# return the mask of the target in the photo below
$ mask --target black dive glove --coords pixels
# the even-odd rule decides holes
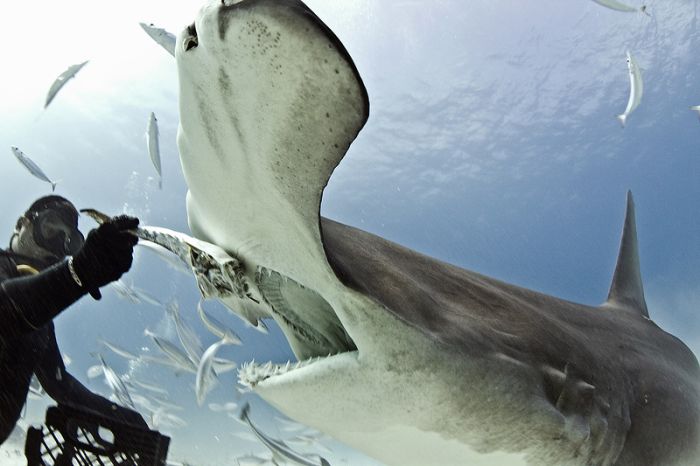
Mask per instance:
[[[124,215],[120,215],[105,222],[96,229],[90,231],[82,247],[73,258],[73,267],[84,288],[96,299],[101,299],[100,287],[119,279],[131,266],[133,259],[133,249],[139,239],[128,231],[136,228],[140,222],[137,218]]]

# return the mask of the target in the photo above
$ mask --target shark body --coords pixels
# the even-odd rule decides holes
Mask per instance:
[[[217,245],[239,260],[250,287],[247,296],[224,294],[218,296],[229,308],[255,325],[260,318],[274,318],[301,362],[290,366],[245,364],[239,378],[284,413],[389,464],[620,465],[693,465],[700,451],[700,371],[693,353],[679,340],[660,329],[648,316],[639,269],[633,201],[630,194],[616,270],[607,301],[599,307],[585,306],[508,284],[434,259],[358,229],[320,217],[321,196],[331,174],[368,118],[370,104],[359,73],[341,42],[305,4],[296,0],[246,0],[230,4],[218,1],[204,5],[194,23],[179,34],[176,47],[180,89],[180,124],[178,142],[184,175],[188,185],[187,210],[191,231],[200,239]]]

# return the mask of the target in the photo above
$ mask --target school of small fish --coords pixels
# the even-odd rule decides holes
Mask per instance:
[[[165,364],[177,371],[195,374],[195,396],[200,407],[216,381],[216,375],[237,366],[235,362],[215,357],[223,345],[241,345],[241,340],[232,330],[205,311],[203,301],[198,302],[197,312],[204,326],[219,339],[203,351],[199,337],[181,316],[179,304],[174,300],[162,305],[175,327],[178,339],[176,343],[145,329],[144,334],[150,337],[163,354],[162,358],[148,354],[137,354],[103,338],[98,342],[117,355],[131,361],[141,361]],[[208,403],[209,410],[237,418],[249,426],[250,431],[233,433],[243,439],[262,444],[269,450],[272,456],[248,455],[239,457],[235,460],[240,464],[268,464],[329,465],[320,455],[301,453],[289,446],[293,444],[302,448],[329,449],[319,442],[321,436],[316,432],[312,432],[305,426],[288,419],[278,418],[285,431],[291,432],[294,436],[284,441],[266,435],[250,421],[248,402],[244,405],[238,415],[233,414],[238,408],[237,402]],[[107,364],[102,355],[97,353],[100,363],[89,368],[87,375],[90,379],[103,376],[112,393],[111,398],[122,405],[136,409],[146,416],[152,428],[165,429],[176,429],[186,426],[186,421],[172,412],[184,408],[168,401],[168,390],[155,384],[141,381],[128,374],[120,376]],[[130,300],[131,293],[124,293],[120,287],[113,288],[119,297]]]
[[[242,345],[241,340],[235,333],[219,321],[208,315],[207,328],[214,329],[212,333],[221,339],[204,350],[197,334],[182,318],[180,314],[179,305],[175,300],[165,304],[166,313],[171,319],[175,326],[179,344],[174,342],[147,329],[144,330],[144,335],[150,337],[163,356],[155,356],[148,354],[137,354],[104,339],[98,340],[101,344],[117,355],[131,361],[141,361],[164,365],[172,368],[177,373],[187,372],[195,374],[195,393],[198,404],[202,405],[208,392],[216,385],[218,375],[231,371],[237,367],[237,362],[215,356],[222,345]],[[103,367],[99,365],[89,368],[87,375],[89,379],[99,376]],[[119,296],[136,303],[142,302],[142,300],[133,301],[130,293],[124,293],[120,287],[113,287]],[[134,381],[133,384],[150,391],[162,391],[162,388]],[[236,403],[223,405],[220,411],[231,411]],[[198,308],[200,313],[204,312],[200,301]],[[210,409],[215,410],[219,406],[215,404]]]

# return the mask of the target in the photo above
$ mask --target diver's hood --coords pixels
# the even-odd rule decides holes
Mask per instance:
[[[76,254],[84,244],[84,237],[78,228],[78,211],[69,201],[58,197],[50,202],[40,205],[38,209],[28,211],[25,215],[33,224],[33,239],[36,245],[58,258]]]

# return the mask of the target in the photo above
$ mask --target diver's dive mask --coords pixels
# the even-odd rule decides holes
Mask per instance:
[[[35,243],[40,247],[59,257],[76,254],[82,246],[84,242],[84,235],[77,229],[78,217],[78,212],[67,208],[54,209],[48,208],[37,212],[33,212],[30,217],[33,227],[33,238]]]

